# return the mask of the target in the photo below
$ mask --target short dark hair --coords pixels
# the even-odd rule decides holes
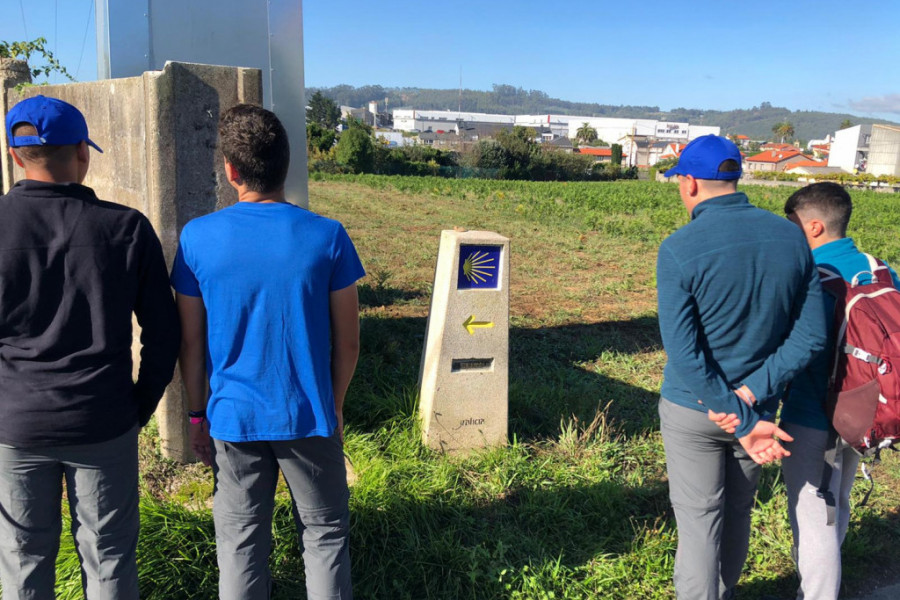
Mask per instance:
[[[67,163],[75,157],[77,145],[30,145],[13,148],[17,156],[25,162],[49,166]],[[37,136],[37,129],[32,125],[24,122],[12,126],[12,137],[27,136]]]
[[[829,234],[845,237],[852,211],[852,201],[848,192],[840,185],[834,182],[820,182],[805,186],[792,194],[785,204],[784,211],[787,216],[806,210],[816,211],[824,223]]]
[[[727,159],[720,164],[717,170],[720,173],[726,173],[741,172],[742,168],[740,163],[732,159]]]
[[[249,190],[264,193],[272,192],[282,187],[286,179],[290,160],[290,151],[287,133],[275,114],[259,106],[248,104],[239,104],[223,112],[219,121],[218,130],[220,147],[226,160],[234,166]]]

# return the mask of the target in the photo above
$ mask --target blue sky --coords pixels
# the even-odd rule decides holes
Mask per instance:
[[[461,0],[438,3],[424,0],[380,0],[372,3],[355,0],[306,0],[304,4],[305,72],[307,86],[331,86],[337,84],[456,88],[461,80],[465,88],[488,90],[495,82],[544,91],[551,96],[574,101],[714,109],[748,108],[766,101],[795,110],[825,110],[900,121],[900,37],[895,30],[900,18],[900,2],[880,0],[862,3],[823,1],[754,2],[658,1],[603,3],[593,0]],[[93,0],[0,0],[0,41],[44,37],[66,67],[81,80],[94,80],[97,71]]]

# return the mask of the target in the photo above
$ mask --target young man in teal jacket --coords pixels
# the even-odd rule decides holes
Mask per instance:
[[[741,156],[734,143],[717,136],[702,136],[689,144],[668,176],[678,175],[680,196],[692,219],[660,245],[657,266],[659,323],[667,360],[659,407],[670,490],[679,536],[674,579],[678,600],[724,600],[732,597],[747,553],[751,512],[761,465],[789,454],[774,436],[790,442],[790,437],[771,422],[784,388],[825,346],[824,315],[820,284],[810,252],[800,231],[787,221],[754,206],[735,188],[741,173]],[[740,422],[733,436],[723,431],[707,418],[708,411],[738,415]]]

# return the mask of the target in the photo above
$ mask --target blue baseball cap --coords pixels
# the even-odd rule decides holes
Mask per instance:
[[[6,114],[6,129],[10,147],[49,145],[61,146],[78,144],[83,141],[102,153],[102,149],[89,139],[87,125],[83,115],[77,108],[61,100],[40,95],[19,102]],[[14,137],[12,133],[13,127],[20,124],[30,124],[36,129],[37,135]]]
[[[692,175],[695,179],[714,180],[735,180],[740,178],[742,159],[740,152],[736,145],[726,138],[714,135],[707,135],[696,138],[685,147],[680,156],[677,165],[664,173],[667,178],[676,175]],[[736,171],[719,172],[719,168],[725,160],[734,160],[740,168]]]

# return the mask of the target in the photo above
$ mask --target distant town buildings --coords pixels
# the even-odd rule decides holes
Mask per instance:
[[[422,110],[403,108],[378,114],[377,102],[362,108],[340,106],[343,118],[352,117],[379,128],[375,135],[391,146],[422,144],[450,150],[464,150],[480,141],[494,138],[501,131],[520,126],[534,129],[535,141],[555,150],[589,155],[599,162],[611,161],[611,144],[622,145],[624,166],[651,167],[661,160],[677,158],[688,142],[702,135],[721,135],[720,127],[670,121],[545,114],[539,115],[510,115],[456,111]],[[900,176],[900,126],[884,124],[862,124],[845,128],[809,142],[805,152],[789,143],[754,141],[742,133],[728,136],[745,151],[757,147],[759,151],[744,158],[744,170],[750,172],[784,172],[808,175],[845,172]],[[592,128],[597,134],[597,142],[576,148],[579,130],[585,127]]]
[[[745,164],[748,171],[784,171],[790,166],[808,162],[811,160],[797,149],[793,147],[790,149],[776,149],[766,150],[760,153],[746,158]],[[823,167],[825,163],[820,163]]]
[[[660,121],[644,119],[608,118],[565,115],[507,115],[450,111],[428,111],[408,109],[393,109],[394,129],[418,133],[422,142],[430,145],[451,147],[455,144],[470,143],[488,137],[499,128],[522,126],[535,129],[538,141],[566,148],[566,144],[556,141],[562,139],[575,140],[579,129],[586,124],[597,132],[597,137],[607,146],[614,143],[622,145],[627,166],[649,166],[656,163],[671,142],[689,141],[702,135],[712,134],[720,135],[720,127],[695,125],[684,122]]]

